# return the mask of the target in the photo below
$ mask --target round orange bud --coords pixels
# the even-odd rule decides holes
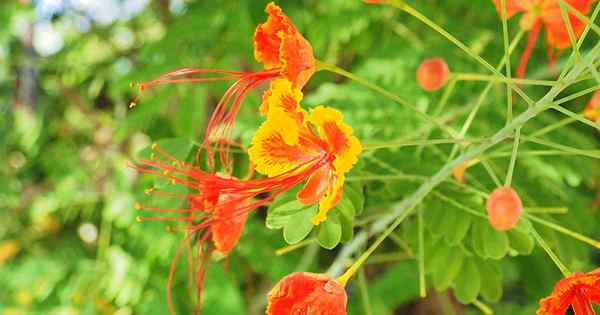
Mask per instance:
[[[347,296],[344,287],[334,279],[324,274],[320,274],[304,272],[296,272],[285,277],[276,284],[268,294],[268,304],[266,314],[271,315],[298,314],[325,315],[346,315]]]
[[[449,77],[450,71],[445,61],[442,58],[437,57],[433,58],[425,59],[419,66],[417,70],[416,77],[417,81],[423,90],[430,92],[435,91],[439,89],[444,86],[447,81]]]
[[[487,200],[486,205],[488,216],[488,220],[491,226],[496,230],[505,231],[511,229],[518,223],[523,206],[518,194],[510,187],[499,187],[490,194]]]

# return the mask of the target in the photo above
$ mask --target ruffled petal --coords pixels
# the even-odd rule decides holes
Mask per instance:
[[[316,63],[310,43],[299,33],[288,35],[282,35],[282,43],[280,51],[280,59],[283,65],[281,74],[287,78],[297,87],[302,88],[314,73],[316,69]]]
[[[282,65],[280,60],[281,34],[295,33],[296,29],[290,19],[283,13],[281,8],[272,2],[266,6],[265,12],[268,13],[268,18],[265,23],[258,25],[255,32],[254,39],[254,53],[257,61],[263,63],[266,69],[271,69],[280,68]]]
[[[320,137],[328,144],[329,148],[328,152],[335,157],[333,161],[334,170],[338,176],[349,171],[358,160],[358,155],[362,152],[362,147],[359,140],[353,135],[353,131],[350,126],[343,122],[343,118],[342,113],[334,109],[322,106],[319,106],[311,110],[309,120],[316,126]]]
[[[293,87],[291,81],[284,79],[277,79],[272,81],[270,89],[265,92],[263,96],[263,100],[260,109],[262,114],[267,115],[267,119],[274,116],[281,117],[285,117],[286,128],[282,130],[282,135],[286,144],[293,145],[298,143],[301,129],[305,127],[306,111],[300,107],[300,102],[303,96],[300,89]]]
[[[273,3],[269,3],[265,10],[269,15],[267,21],[257,27],[254,37],[254,52],[256,60],[264,64],[265,69],[280,69],[282,75],[292,82],[295,87],[302,88],[316,70],[316,63],[311,45],[297,30],[290,19],[283,12],[281,8]]]

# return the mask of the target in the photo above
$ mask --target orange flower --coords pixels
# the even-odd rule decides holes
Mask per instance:
[[[532,51],[540,31],[543,26],[546,30],[546,40],[549,47],[549,59],[552,65],[555,59],[553,55],[552,49],[562,50],[571,46],[571,42],[568,33],[567,27],[562,16],[558,0],[505,0],[507,15],[507,19],[522,11],[523,14],[520,20],[520,26],[522,29],[530,32],[526,48],[521,58],[517,71],[517,77],[524,77],[527,64]],[[564,1],[583,14],[588,14],[591,8],[591,3],[595,0],[566,0]],[[585,23],[569,12],[569,20],[576,38],[579,38],[585,27]],[[498,12],[502,16],[501,0],[493,0]]]
[[[157,79],[142,83],[139,86],[142,91],[149,87],[160,84],[235,80],[219,101],[208,123],[204,143],[209,156],[209,164],[213,164],[213,152],[219,151],[223,162],[229,163],[228,156],[229,138],[233,124],[242,102],[247,94],[262,83],[277,78],[286,78],[296,87],[301,89],[307,82],[315,71],[316,63],[310,43],[299,33],[292,22],[276,4],[270,2],[265,10],[268,15],[267,21],[256,28],[254,39],[254,54],[257,61],[263,64],[264,70],[256,72],[244,72],[215,69],[183,68],[164,74]],[[211,143],[217,143],[217,149],[212,152]],[[221,74],[221,77],[209,77],[213,74]]]
[[[584,110],[584,116],[589,119],[598,123],[600,123],[600,90],[595,92]]]
[[[324,274],[319,274],[303,272],[298,272],[289,275],[284,278],[272,288],[268,295],[268,304],[266,312],[267,315],[308,314],[315,315],[346,315],[347,296],[344,287],[334,279]]]
[[[550,296],[540,300],[540,306],[536,313],[538,315],[565,315],[570,306],[573,310],[575,315],[595,315],[596,313],[593,308],[592,303],[600,304],[600,268],[588,273],[583,273],[577,272],[559,281],[555,286]]]
[[[282,79],[273,81],[270,92],[266,94],[261,109],[268,117],[252,138],[252,147],[247,151],[257,171],[274,179],[280,178],[285,181],[287,177],[295,179],[299,176],[307,180],[305,186],[299,191],[297,198],[301,203],[309,205],[319,202],[319,211],[312,221],[316,225],[326,220],[328,211],[338,203],[342,195],[345,175],[355,164],[362,149],[360,142],[353,134],[352,128],[343,122],[341,112],[321,105],[313,109],[309,113],[300,107],[302,93],[287,80]]]

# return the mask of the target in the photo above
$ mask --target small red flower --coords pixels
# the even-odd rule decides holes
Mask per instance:
[[[595,92],[584,110],[584,116],[590,120],[597,122],[595,123],[600,123],[600,90]]]
[[[571,46],[571,42],[568,33],[567,27],[562,16],[558,0],[505,0],[507,19],[520,12],[523,14],[520,20],[520,26],[522,29],[530,32],[526,48],[522,55],[517,71],[517,76],[522,78],[525,74],[526,67],[530,56],[540,31],[543,26],[546,30],[546,41],[549,47],[548,53],[551,66],[555,60],[552,49],[562,50]],[[591,8],[591,5],[594,0],[566,0],[564,1],[583,14],[588,14]],[[568,16],[575,38],[579,38],[585,27],[585,23],[577,18],[569,12]],[[502,11],[501,0],[493,0],[499,15],[502,16]]]
[[[141,83],[139,86],[142,91],[149,87],[160,84],[235,80],[219,101],[208,123],[204,142],[209,158],[209,163],[213,165],[213,152],[218,152],[223,163],[229,165],[228,150],[230,142],[229,137],[237,114],[246,95],[263,82],[282,77],[292,82],[294,86],[301,89],[308,81],[316,69],[316,62],[311,45],[298,31],[292,22],[276,4],[270,2],[265,10],[268,15],[267,21],[256,28],[254,39],[254,54],[257,61],[263,64],[264,70],[256,72],[244,72],[215,69],[183,68],[164,74],[157,79]],[[211,143],[216,143],[217,149],[213,151],[211,147]],[[209,77],[214,74],[220,74],[222,77]]]
[[[346,308],[347,300],[347,296],[344,287],[334,279],[324,274],[319,274],[303,272],[296,272],[285,277],[276,284],[268,294],[268,304],[266,312],[267,315],[283,315],[300,314],[323,315],[343,315],[347,314]]]
[[[518,194],[510,187],[499,187],[490,194],[487,200],[486,205],[488,216],[488,220],[491,226],[497,230],[504,231],[511,229],[518,223],[523,206]]]
[[[583,273],[577,272],[557,282],[550,296],[540,300],[540,306],[536,313],[538,315],[565,315],[570,306],[575,315],[595,315],[596,313],[593,308],[592,303],[600,304],[600,268],[588,273]]]
[[[417,70],[416,77],[417,81],[422,88],[426,91],[430,92],[435,91],[439,89],[445,85],[449,77],[450,72],[447,63],[441,58],[438,57],[426,59],[420,64]]]

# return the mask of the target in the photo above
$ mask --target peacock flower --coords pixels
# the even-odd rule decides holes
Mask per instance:
[[[209,163],[213,163],[212,152],[218,152],[223,162],[228,162],[227,150],[230,143],[229,139],[234,122],[241,105],[246,95],[262,83],[277,78],[286,78],[297,88],[302,89],[316,69],[316,62],[311,45],[298,31],[290,19],[279,6],[271,2],[266,7],[267,21],[257,26],[254,36],[254,55],[256,60],[263,64],[263,70],[255,72],[230,71],[217,69],[185,68],[166,73],[156,79],[138,84],[141,91],[152,86],[162,84],[219,81],[231,80],[235,81],[227,90],[218,103],[207,125],[206,135],[204,144],[209,155]],[[214,142],[218,148],[213,151],[211,147]],[[215,74],[222,75],[215,78]]]
[[[518,13],[523,13],[519,23],[522,29],[530,32],[526,48],[522,55],[517,71],[517,77],[524,77],[527,64],[540,32],[543,26],[546,31],[546,41],[548,45],[548,56],[552,65],[555,59],[552,49],[562,50],[571,46],[571,42],[569,36],[567,27],[561,13],[561,9],[558,0],[505,0],[507,18],[510,18]],[[566,0],[564,1],[583,14],[588,14],[591,8],[591,5],[594,0]],[[575,38],[578,38],[583,32],[586,24],[569,12],[568,16]],[[498,12],[502,16],[502,11],[501,0],[493,0]]]
[[[328,211],[338,203],[343,193],[345,175],[357,161],[362,148],[351,127],[343,122],[342,113],[332,108],[319,106],[307,112],[299,106],[303,94],[289,82],[282,80],[273,81],[271,91],[266,94],[261,109],[267,116],[266,121],[259,127],[252,140],[252,145],[248,151],[250,160],[255,166],[255,170],[269,178],[285,180],[289,178],[296,180],[299,176],[307,181],[297,195],[298,202],[309,205],[319,202],[319,211],[312,219],[313,224],[317,225],[326,220]]]
[[[592,303],[600,304],[600,268],[588,273],[577,272],[559,281],[555,286],[550,296],[540,300],[540,306],[536,313],[538,315],[565,315],[570,306],[575,315],[595,315],[596,313],[593,308]]]
[[[334,279],[324,274],[319,274],[304,272],[296,272],[285,277],[276,284],[268,294],[268,304],[266,312],[267,315],[301,314],[322,315],[343,315],[347,314],[346,308],[347,300],[347,296],[344,287]]]
[[[597,122],[595,123],[600,123],[600,91],[596,91],[593,95],[589,102],[584,110],[584,115],[587,119]]]

